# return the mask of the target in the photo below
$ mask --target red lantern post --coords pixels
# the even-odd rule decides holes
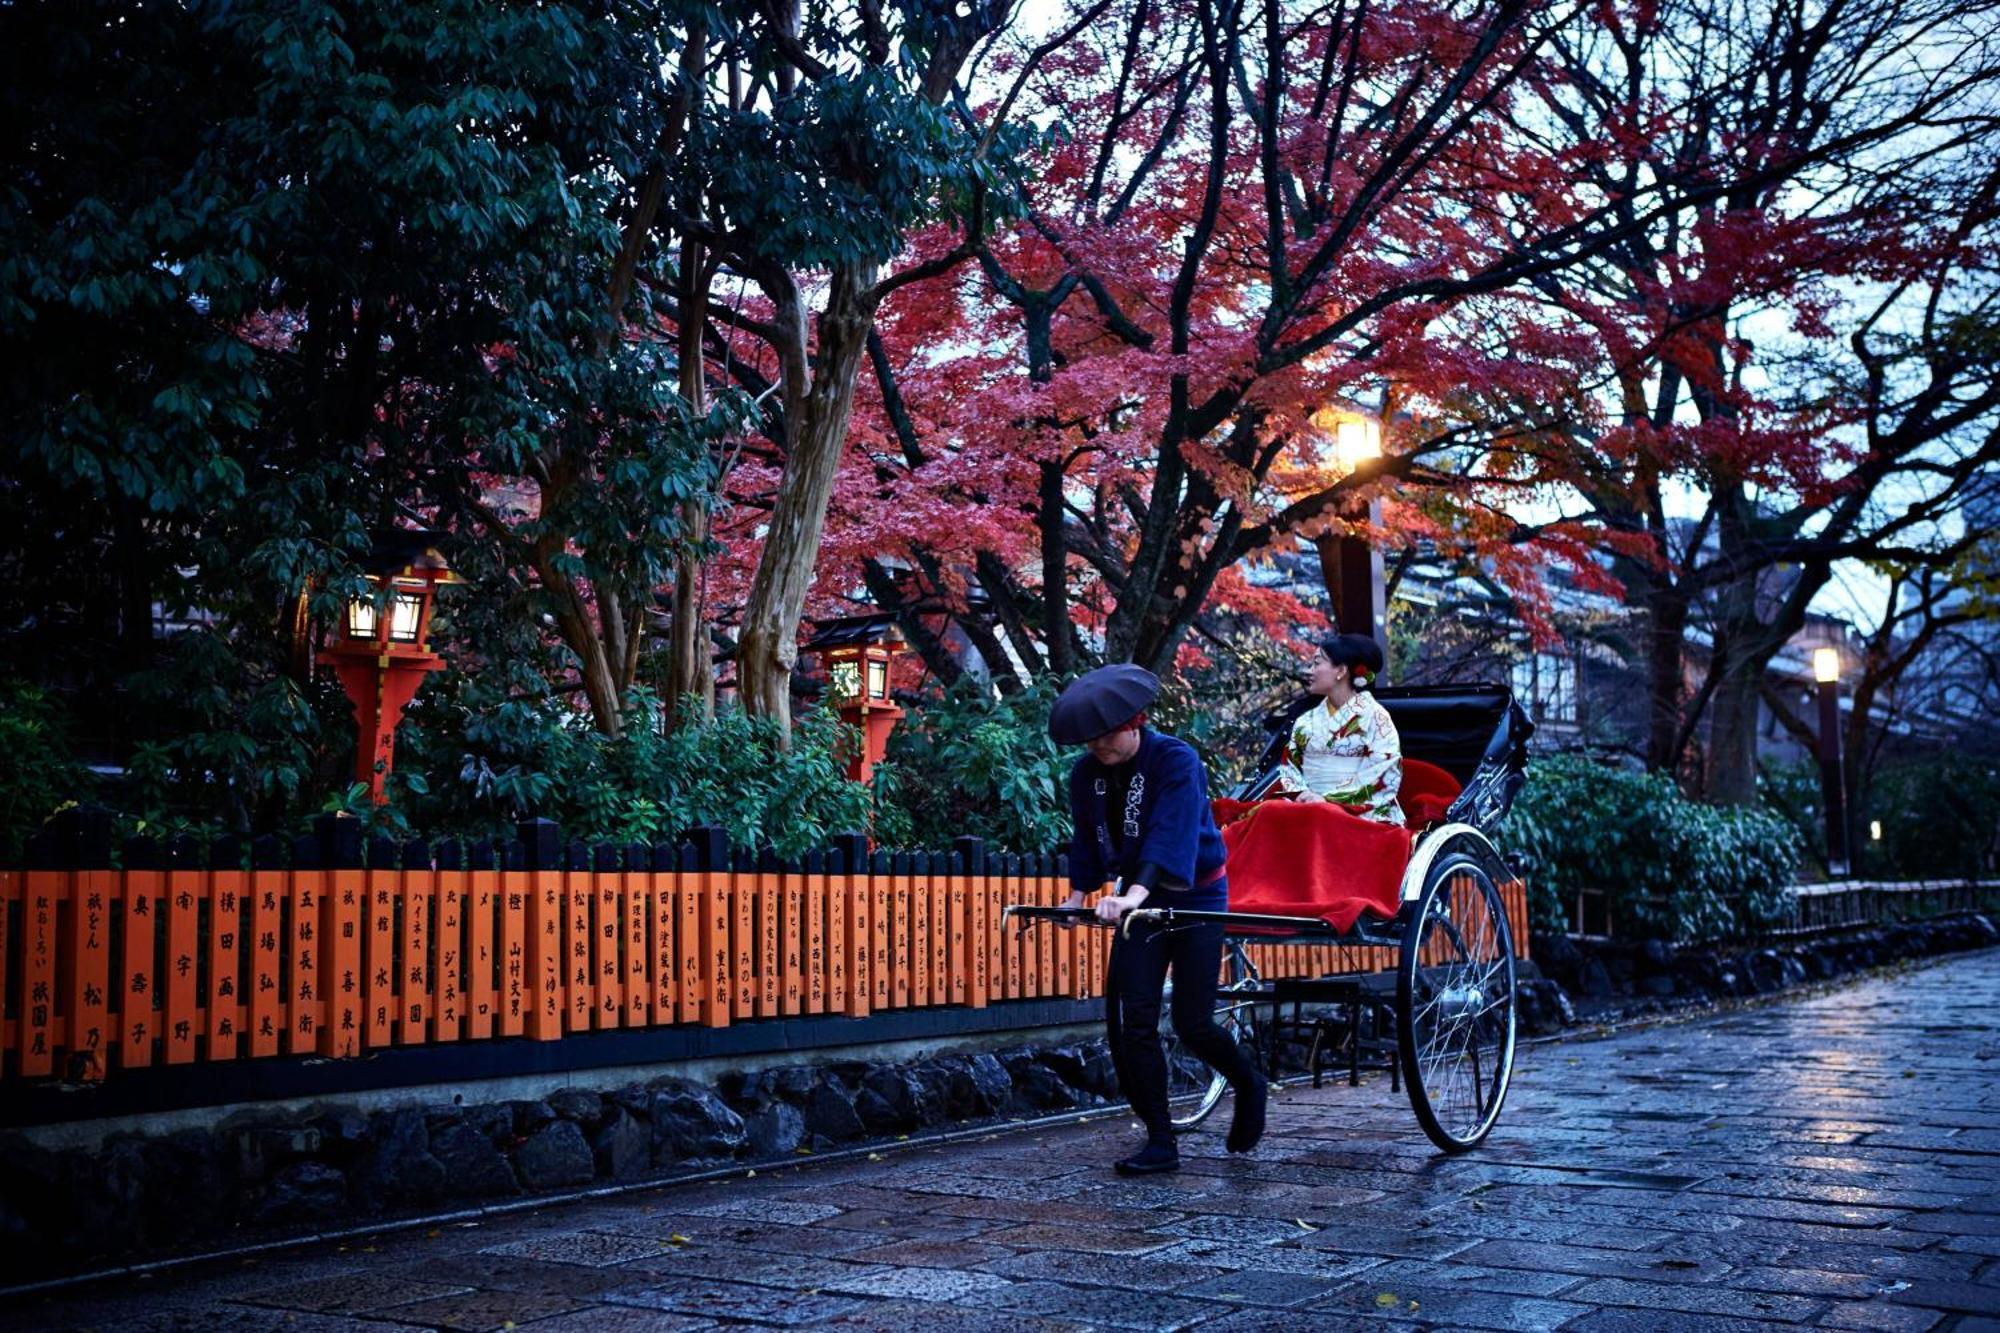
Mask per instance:
[[[871,780],[873,767],[884,759],[889,738],[904,712],[893,700],[890,687],[891,665],[895,656],[907,651],[907,643],[887,616],[869,616],[826,622],[803,650],[819,654],[826,674],[828,690],[843,720],[861,731],[862,749],[849,761],[849,777],[865,784]]]
[[[367,576],[371,591],[350,601],[334,638],[320,654],[318,661],[331,667],[355,709],[358,729],[356,779],[368,785],[373,803],[384,804],[386,778],[392,768],[395,730],[424,676],[442,667],[444,659],[429,651],[428,636],[436,588],[460,581],[429,543],[435,534],[398,530],[371,555]]]

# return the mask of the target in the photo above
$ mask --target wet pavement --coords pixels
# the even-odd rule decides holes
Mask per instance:
[[[1281,1094],[1264,1147],[1247,1159],[1222,1152],[1228,1107],[1185,1143],[1180,1173],[1127,1183],[1107,1168],[1132,1142],[1128,1118],[1042,1128],[625,1196],[206,1267],[0,1307],[0,1327],[406,1333],[412,1327],[545,1333],[698,1330],[736,1322],[856,1330],[1086,1329],[1325,1330],[1388,1324],[1563,1330],[2000,1329],[2000,950],[1814,995],[1676,1025],[1524,1049],[1502,1124],[1480,1152],[1450,1160],[1434,1154],[1385,1076]]]

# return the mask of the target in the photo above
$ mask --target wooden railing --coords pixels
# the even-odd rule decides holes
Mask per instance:
[[[564,846],[550,825],[524,826],[520,842],[362,845],[351,820],[326,820],[317,836],[255,845],[127,842],[116,857],[77,828],[38,840],[26,869],[0,872],[0,1078],[96,1080],[127,1068],[292,1056],[354,1058],[386,1047],[517,1038],[544,1042],[583,1032],[685,1024],[709,1025],[938,1006],[1101,995],[1109,932],[1042,928],[1024,935],[999,928],[1007,903],[1058,904],[1068,893],[1061,857],[987,856],[971,838],[942,853],[871,853],[857,836],[793,862],[731,849],[718,829],[695,830],[681,842],[648,847]],[[1252,952],[1266,976],[1312,976],[1393,966],[1393,950],[1259,945]],[[1525,896],[1517,882],[1505,891],[1518,946],[1525,953]]]

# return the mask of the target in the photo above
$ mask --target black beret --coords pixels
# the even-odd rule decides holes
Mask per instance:
[[[1162,688],[1159,678],[1144,668],[1128,663],[1101,667],[1076,678],[1065,689],[1051,711],[1048,734],[1060,745],[1082,744],[1113,731],[1146,709]]]

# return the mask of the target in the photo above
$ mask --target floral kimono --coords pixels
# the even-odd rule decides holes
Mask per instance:
[[[1295,722],[1278,774],[1277,790],[1295,793],[1311,790],[1363,817],[1395,825],[1406,823],[1397,799],[1402,773],[1400,739],[1388,711],[1366,690],[1336,710],[1329,699],[1311,708]]]

